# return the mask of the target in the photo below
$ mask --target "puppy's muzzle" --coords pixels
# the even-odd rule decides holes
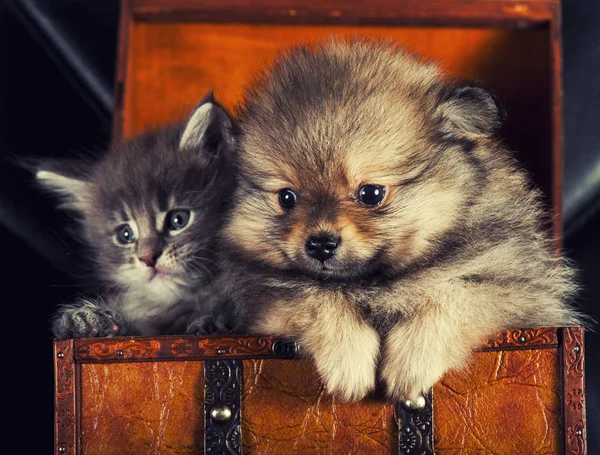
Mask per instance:
[[[330,234],[326,234],[324,235],[314,235],[308,238],[306,245],[306,251],[309,256],[318,260],[323,263],[335,255],[337,249],[341,241],[341,237]]]

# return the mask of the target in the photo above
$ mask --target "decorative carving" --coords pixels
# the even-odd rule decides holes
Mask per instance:
[[[412,409],[408,407],[403,403],[399,403],[397,408],[398,418],[398,433],[399,455],[434,455],[433,426],[433,399],[432,390],[425,398],[425,405],[419,409]]]
[[[571,374],[582,378],[584,373],[584,368],[583,364],[584,360],[583,349],[583,334],[581,330],[576,330],[573,328],[563,329],[564,337],[564,348],[566,356],[565,357],[565,369]]]
[[[77,441],[76,432],[75,374],[76,374],[73,356],[73,340],[55,340],[54,345],[55,362],[54,366],[55,378],[55,453],[68,454],[75,454]]]
[[[128,361],[136,359],[143,359],[156,357],[160,349],[160,344],[159,340],[155,340],[142,338],[122,340],[124,339],[98,338],[100,339],[86,339],[76,340],[76,360],[101,361],[117,360]]]
[[[585,411],[584,364],[584,344],[582,327],[570,327],[561,329],[562,340],[561,351],[562,356],[564,413],[565,445],[565,454],[572,455],[585,455],[587,451],[586,436]]]
[[[582,421],[578,421],[572,426],[568,427],[566,436],[568,449],[567,454],[570,455],[586,455],[586,442],[585,425]]]
[[[556,328],[535,328],[529,329],[504,330],[494,337],[492,337],[482,346],[477,351],[502,350],[537,347],[541,346],[554,347],[558,347],[558,334]]]
[[[573,410],[579,410],[584,408],[585,404],[585,397],[582,388],[575,388],[568,392],[567,399],[566,403],[568,407]]]
[[[242,362],[238,360],[217,360],[215,361],[206,361],[204,365],[205,377],[205,397],[204,401],[205,415],[204,433],[205,437],[205,454],[224,455],[230,454],[237,455],[242,453],[241,436],[241,395],[242,373]]]
[[[262,336],[250,336],[230,337],[214,336],[206,337],[190,336],[182,337],[167,336],[151,338],[141,337],[117,338],[75,339],[75,361],[82,362],[152,360],[176,360],[182,358],[190,359],[239,358],[294,358],[299,350],[294,342],[280,341],[273,338]]]

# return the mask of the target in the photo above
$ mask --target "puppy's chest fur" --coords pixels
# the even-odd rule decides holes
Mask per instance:
[[[244,283],[234,280],[237,284],[234,291],[237,295],[233,300],[237,302],[237,317],[242,325],[247,326],[254,332],[260,326],[261,331],[286,333],[290,331],[288,324],[293,319],[294,323],[301,324],[304,317],[309,318],[316,312],[316,306],[323,308],[329,305],[345,306],[359,318],[375,328],[381,335],[385,335],[403,316],[404,310],[408,310],[408,302],[401,298],[396,290],[402,280],[377,277],[339,281],[329,280],[321,281],[302,276],[290,275],[273,271],[268,272],[250,267],[239,267],[236,274]],[[271,317],[256,319],[255,315],[271,313]]]

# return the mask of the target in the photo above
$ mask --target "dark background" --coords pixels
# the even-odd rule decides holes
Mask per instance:
[[[118,18],[118,0],[0,0],[0,159],[23,155],[60,156],[79,151],[102,149],[109,142],[113,97],[112,88],[116,61]],[[8,310],[0,326],[9,329],[2,342],[4,391],[8,404],[4,414],[11,421],[3,447],[5,454],[13,444],[18,453],[53,453],[53,356],[49,320],[57,305],[78,292],[77,251],[63,230],[70,219],[53,209],[53,201],[33,189],[25,172],[5,160],[0,162],[0,256],[3,297],[2,308]],[[580,268],[583,290],[580,300],[587,314],[600,321],[600,120],[600,3],[596,0],[563,0],[565,126],[564,195],[565,251]],[[600,454],[600,362],[596,353],[600,347],[600,334],[586,332],[587,407],[589,454]],[[21,430],[27,430],[27,436],[16,436]]]

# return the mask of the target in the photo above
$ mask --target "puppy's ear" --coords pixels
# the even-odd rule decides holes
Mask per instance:
[[[34,173],[37,183],[43,188],[59,196],[62,202],[58,207],[83,212],[89,206],[91,185],[86,179],[86,175],[79,169],[81,166],[75,163],[64,161],[53,160],[51,161],[39,161],[34,165],[29,167]]]
[[[506,113],[494,95],[476,84],[469,83],[447,88],[443,93],[436,110],[443,134],[475,135],[492,135],[503,125],[506,118]]]
[[[233,125],[233,121],[229,115],[215,100],[212,93],[208,93],[195,109],[189,118],[183,132],[179,145],[179,149],[183,151],[192,151],[203,155],[208,158],[221,155],[231,149],[234,142]]]

